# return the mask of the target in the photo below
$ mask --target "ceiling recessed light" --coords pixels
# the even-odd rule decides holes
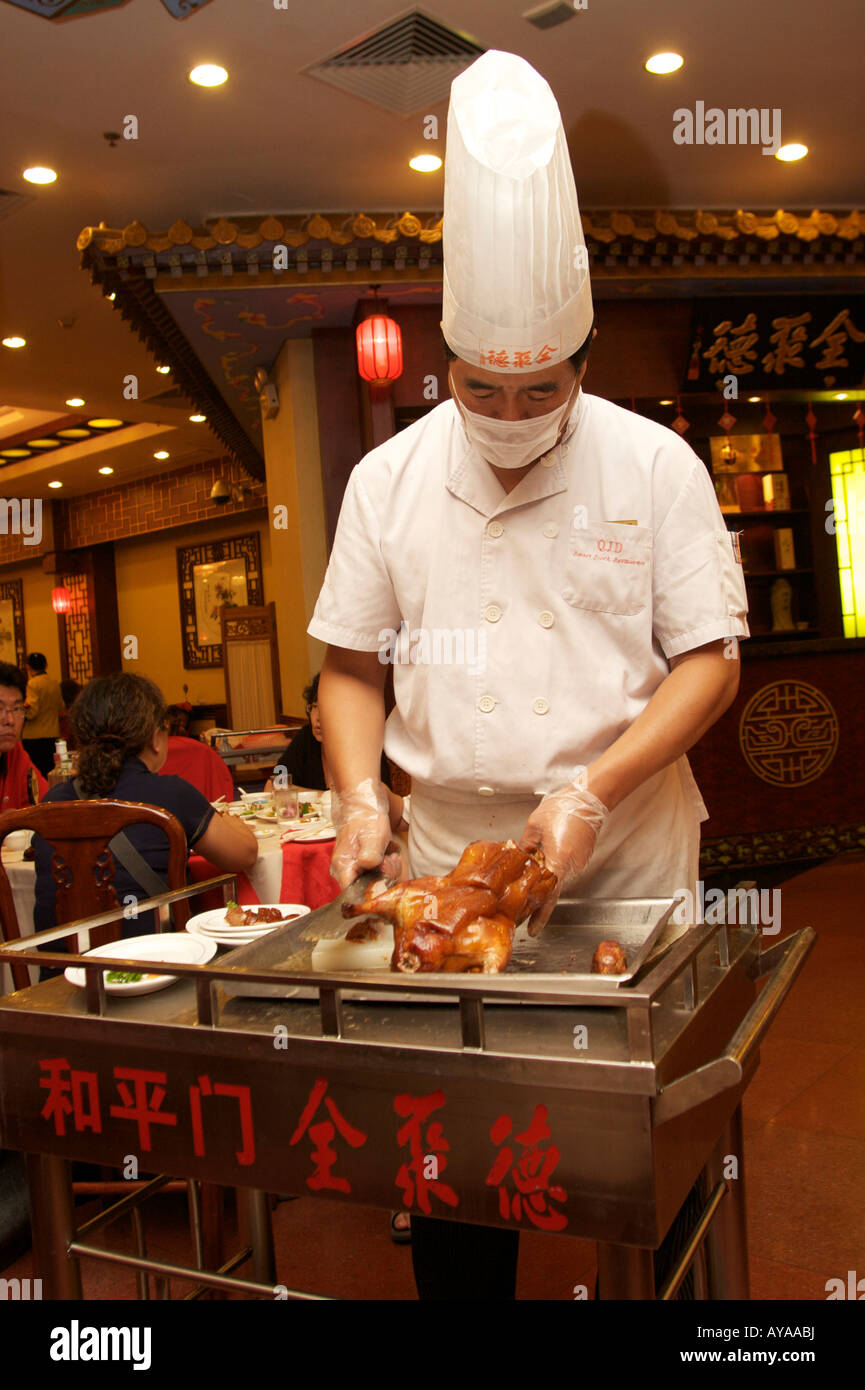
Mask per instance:
[[[414,157],[409,160],[409,166],[414,170],[420,172],[434,172],[442,167],[442,160],[438,155],[430,154],[422,154]]]
[[[189,416],[189,421],[193,423],[201,423],[205,422],[207,418],[205,414],[197,413]]]
[[[761,399],[760,395],[755,395],[748,398],[749,403],[760,403]]]
[[[153,457],[156,459],[161,460],[168,459],[170,456],[169,451],[161,450],[154,452]]]
[[[114,470],[111,466],[103,466],[98,469],[98,472],[103,475],[109,475],[113,474]]]
[[[68,398],[65,402],[66,405],[72,408],[79,408],[85,405],[85,399],[77,396],[76,397]]]
[[[13,349],[23,348],[26,344],[26,339],[19,336],[10,336],[2,339],[3,346]]]
[[[25,458],[30,456],[30,450],[26,448],[9,448],[0,451],[0,457],[11,459],[14,458]]]
[[[114,302],[116,298],[116,292],[112,292],[106,296],[106,297],[109,302]]]
[[[220,65],[212,64],[200,64],[193,68],[188,75],[191,82],[197,85],[205,87],[216,87],[226,82],[228,78],[227,70]]]
[[[836,392],[833,398],[840,401],[848,399],[848,393],[844,392]]]
[[[683,66],[684,60],[681,55],[673,52],[661,52],[653,55],[646,60],[645,67],[647,71],[656,75],[666,75],[676,71]]]
[[[663,399],[659,401],[659,405],[664,406],[672,406],[675,402],[671,399]]]
[[[58,436],[67,439],[82,439],[91,437],[91,431],[84,427],[68,427],[57,431]]]
[[[23,171],[23,178],[31,183],[45,185],[52,183],[57,180],[57,173],[52,169],[41,166],[33,166]]]
[[[805,157],[808,153],[808,147],[800,143],[791,143],[780,147],[775,154],[775,158],[783,162],[795,162]]]
[[[48,483],[48,486],[53,489],[56,489],[62,487],[62,482],[58,480],[53,480]]]
[[[155,370],[160,374],[166,374],[170,373],[171,369],[168,365],[158,365]]]
[[[123,420],[110,417],[95,417],[87,421],[88,426],[93,429],[106,429],[119,427],[125,424]]]
[[[28,440],[28,447],[40,449],[52,449],[60,446],[60,440],[51,438],[35,438]]]

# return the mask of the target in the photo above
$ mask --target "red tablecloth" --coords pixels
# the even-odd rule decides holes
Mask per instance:
[[[287,843],[261,850],[258,863],[248,876],[242,873],[237,874],[238,902],[247,906],[265,902],[300,903],[314,909],[331,901],[339,894],[339,886],[329,873],[333,841],[316,843]],[[192,854],[188,864],[189,878],[194,881],[201,881],[220,874],[218,869],[201,856]],[[194,905],[196,912],[222,907],[222,893],[215,891],[196,901]]]

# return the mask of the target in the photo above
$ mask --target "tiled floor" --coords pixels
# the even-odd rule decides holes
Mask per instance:
[[[757,1300],[825,1300],[827,1280],[857,1269],[865,1277],[865,937],[862,920],[865,897],[865,856],[847,856],[782,884],[783,936],[808,923],[818,931],[818,941],[761,1049],[761,1064],[745,1098],[746,1173],[752,1297]],[[346,1299],[414,1299],[410,1248],[391,1243],[386,1212],[307,1197],[281,1204],[275,1214],[278,1278],[287,1286]],[[521,1237],[518,1298],[571,1301],[576,1284],[594,1288],[595,1248],[591,1241],[529,1233]],[[183,1254],[184,1199],[164,1198],[150,1238],[150,1252],[176,1258]],[[96,1299],[135,1297],[133,1277],[89,1261],[84,1267],[85,1296]],[[32,1275],[29,1254],[4,1271],[6,1277]]]

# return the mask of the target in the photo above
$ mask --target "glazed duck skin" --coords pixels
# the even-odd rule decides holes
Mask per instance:
[[[523,852],[512,842],[478,841],[468,845],[455,869],[443,877],[424,877],[376,891],[379,885],[373,885],[359,904],[343,909],[348,917],[374,913],[393,923],[395,946],[390,968],[407,973],[441,971],[499,973],[510,961],[516,923],[540,907],[556,889],[557,878],[546,868],[541,851]]]

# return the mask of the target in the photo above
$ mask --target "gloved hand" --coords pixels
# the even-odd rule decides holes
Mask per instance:
[[[348,789],[341,794],[332,793],[332,821],[337,832],[330,872],[344,890],[362,871],[381,866],[382,873],[389,878],[398,878],[403,871],[397,847],[392,844],[387,791],[380,781],[367,778],[356,787]]]
[[[586,866],[594,850],[599,833],[609,814],[607,807],[581,784],[575,783],[559,791],[546,795],[528,820],[519,847],[530,850],[540,847],[543,851],[547,866],[558,877],[558,890],[530,919],[528,929],[530,935],[537,936],[548,920],[563,888],[570,887]]]

